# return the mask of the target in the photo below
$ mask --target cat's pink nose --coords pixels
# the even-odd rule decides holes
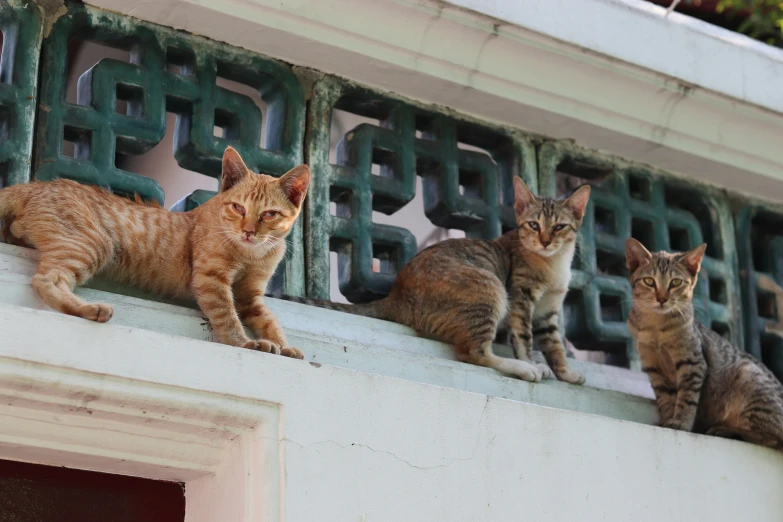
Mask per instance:
[[[540,241],[543,247],[547,247],[550,243],[551,245],[551,240],[542,240]]]
[[[668,298],[666,297],[662,297],[658,296],[657,299],[658,303],[662,305],[666,303],[668,300]]]
[[[255,232],[256,231],[253,231],[243,230],[244,238],[245,239],[249,240],[250,239],[254,236]]]

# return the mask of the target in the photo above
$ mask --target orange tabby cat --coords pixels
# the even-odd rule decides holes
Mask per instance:
[[[114,312],[108,304],[85,302],[73,293],[74,288],[100,273],[118,282],[137,286],[156,293],[174,297],[194,296],[221,342],[302,359],[304,355],[296,348],[287,346],[282,330],[273,315],[263,304],[263,295],[268,282],[285,253],[285,238],[298,218],[309,183],[310,173],[306,164],[296,167],[279,179],[250,172],[236,151],[229,147],[223,155],[221,192],[198,208],[186,213],[169,212],[151,205],[144,205],[111,194],[99,188],[65,180],[16,185],[0,190],[0,217],[3,221],[3,235],[7,241],[32,246],[40,250],[40,262],[32,285],[46,304],[64,313],[106,323]],[[240,317],[260,339],[251,341],[245,333]]]

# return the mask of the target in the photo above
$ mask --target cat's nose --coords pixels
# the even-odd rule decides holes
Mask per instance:
[[[668,300],[668,298],[666,297],[658,296],[657,299],[658,303],[662,305],[666,303]]]
[[[245,239],[249,239],[254,236],[255,232],[254,230],[244,230],[242,231],[245,237]]]
[[[551,245],[551,238],[541,238],[540,241],[543,247],[547,247],[550,243]]]

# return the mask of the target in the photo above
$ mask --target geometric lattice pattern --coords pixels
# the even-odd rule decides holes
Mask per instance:
[[[146,199],[155,199],[162,203],[165,194],[154,179],[116,168],[116,155],[137,155],[147,152],[162,140],[166,132],[166,112],[176,113],[176,122],[173,154],[182,168],[219,178],[223,153],[227,145],[235,146],[251,170],[279,176],[303,161],[302,147],[305,121],[305,104],[301,86],[288,65],[225,45],[89,7],[72,5],[65,16],[59,18],[43,45],[42,59],[46,72],[41,83],[41,107],[38,134],[36,179],[46,180],[62,177],[111,188],[115,193],[128,195],[136,192]],[[109,59],[100,60],[78,79],[77,104],[66,102],[69,42],[73,39],[86,40],[130,51],[130,63]],[[218,77],[250,86],[258,91],[267,106],[267,121],[263,123],[261,110],[248,96],[217,86]],[[286,270],[294,270],[297,276],[286,289],[295,294],[303,292],[302,278],[303,260],[301,248],[294,247]],[[206,191],[197,191],[185,200],[181,210],[191,210],[214,194]],[[63,154],[63,141],[74,142],[74,158]],[[301,226],[293,232],[292,245],[301,245]],[[215,127],[223,128],[221,136],[214,136]],[[262,128],[265,123],[265,143],[261,143]]]
[[[754,355],[759,358],[783,381],[783,340],[778,334],[772,333],[771,328],[781,332],[780,324],[783,319],[783,310],[780,305],[781,299],[766,285],[762,284],[760,278],[767,278],[779,286],[783,286],[783,207],[744,201],[739,201],[740,208],[736,215],[737,245],[737,254],[742,286],[742,307],[745,324],[745,348]]]
[[[438,227],[464,230],[469,237],[495,238],[514,226],[512,176],[519,174],[535,189],[535,159],[531,143],[524,139],[519,140],[507,133],[422,109],[414,105],[333,79],[328,78],[317,82],[311,107],[308,151],[310,166],[316,172],[307,203],[308,295],[322,297],[329,296],[329,250],[338,252],[340,290],[352,303],[373,300],[387,294],[397,273],[416,253],[416,240],[407,229],[373,223],[372,211],[393,214],[415,197],[417,175],[422,178],[425,216]],[[334,108],[379,121],[378,125],[363,123],[345,133],[338,146],[336,164],[329,162],[330,124]],[[461,143],[480,148],[487,153],[459,148]],[[380,260],[381,272],[372,271],[373,259]],[[336,216],[329,215],[330,202],[336,203]]]
[[[625,323],[632,302],[625,263],[625,241],[629,236],[638,239],[650,250],[686,251],[704,242],[708,245],[694,299],[698,319],[741,346],[741,322],[736,319],[739,308],[737,272],[733,262],[735,249],[731,213],[724,197],[713,189],[684,182],[654,169],[629,163],[615,157],[579,147],[569,142],[546,142],[539,149],[539,179],[543,194],[561,196],[585,182],[593,185],[590,200],[578,242],[578,252],[574,260],[571,288],[566,303],[566,334],[579,348],[606,351],[616,364],[639,368],[638,358]]]
[[[638,369],[638,358],[624,321],[631,304],[624,257],[624,241],[632,235],[652,250],[685,251],[704,241],[708,245],[696,298],[698,319],[763,360],[779,377],[783,377],[783,339],[771,331],[783,329],[783,299],[768,291],[765,280],[783,284],[783,208],[727,196],[724,192],[575,145],[480,123],[328,76],[321,77],[313,86],[305,137],[305,97],[298,78],[286,64],[222,44],[79,4],[71,4],[42,43],[39,10],[16,0],[0,3],[0,186],[29,181],[32,149],[35,142],[34,178],[45,180],[64,177],[163,202],[164,193],[153,179],[117,168],[117,156],[142,154],[159,144],[166,132],[166,113],[176,114],[173,156],[181,167],[219,179],[224,147],[234,145],[252,170],[279,176],[307,158],[313,174],[304,215],[290,237],[289,256],[282,266],[286,294],[329,297],[330,252],[337,252],[340,291],[352,302],[370,301],[387,294],[398,271],[416,254],[417,243],[409,229],[374,222],[373,213],[395,214],[414,199],[420,178],[425,216],[437,227],[462,230],[470,237],[494,238],[514,226],[512,177],[519,174],[534,192],[563,197],[585,182],[593,189],[579,240],[564,317],[566,335],[578,348],[604,352],[608,362]],[[130,52],[130,62],[102,59],[79,77],[76,103],[67,103],[68,45],[73,40],[91,41]],[[335,158],[330,159],[331,118],[336,110],[372,120],[341,132]],[[220,78],[256,89],[267,107],[265,115],[251,98],[218,85]],[[177,210],[190,210],[214,194],[198,190],[183,200]],[[73,156],[63,154],[63,142],[73,142]],[[39,56],[44,74],[38,81]]]
[[[41,21],[39,11],[33,6],[14,1],[0,3],[0,32],[2,32],[2,51],[0,55],[0,188],[7,185],[29,181],[30,175],[34,122],[36,107],[37,82],[41,32]]]

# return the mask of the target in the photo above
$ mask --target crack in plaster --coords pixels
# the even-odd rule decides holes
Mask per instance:
[[[429,466],[419,466],[393,452],[377,449],[365,444],[357,443],[352,443],[344,445],[332,440],[319,441],[303,445],[289,438],[283,438],[282,441],[291,443],[302,449],[307,449],[315,446],[328,444],[335,445],[343,449],[347,449],[353,447],[365,448],[375,453],[388,455],[400,461],[413,468],[424,470],[429,470],[441,468],[446,468],[458,461],[469,461],[474,458],[478,450],[481,439],[481,428],[487,407],[492,399],[491,395],[487,397],[479,419],[476,432],[476,439],[474,447],[469,457],[453,457],[448,463]],[[493,437],[488,443],[495,438]]]

